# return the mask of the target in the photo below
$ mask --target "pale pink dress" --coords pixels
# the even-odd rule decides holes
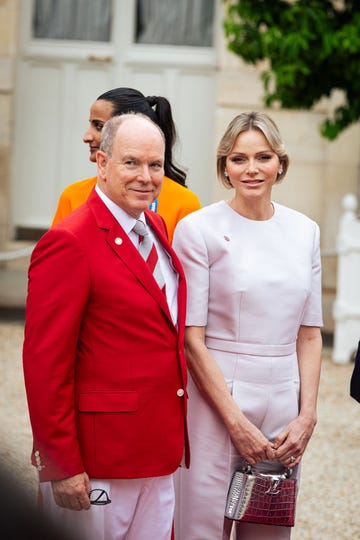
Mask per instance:
[[[321,326],[321,272],[319,238],[319,229],[316,223],[300,213],[275,203],[273,217],[266,221],[250,220],[239,215],[223,200],[184,217],[176,228],[173,245],[183,265],[187,279],[188,289],[187,326],[206,326],[206,344],[221,368],[231,393],[243,412],[269,439],[273,439],[298,413],[299,377],[296,350],[296,339],[300,325]],[[240,460],[220,419],[209,406],[190,378],[188,389],[189,399],[188,417],[191,453],[190,469],[179,469],[176,480],[175,540],[219,540],[229,538],[228,523],[224,526],[224,508],[229,482],[234,469]],[[292,529],[284,527],[241,524],[235,537],[242,540],[288,540]],[[269,469],[269,464],[264,463],[261,468]]]

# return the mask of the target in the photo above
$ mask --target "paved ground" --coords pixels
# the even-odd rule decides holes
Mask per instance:
[[[297,508],[297,518],[292,540],[360,540],[360,517],[359,513],[360,489],[359,475],[360,465],[360,405],[350,398],[348,394],[349,380],[353,365],[340,366],[333,364],[330,358],[331,349],[325,349],[320,391],[319,412],[319,422],[314,436],[303,459],[302,483]],[[23,324],[21,316],[16,320],[5,319],[3,312],[0,326],[0,460],[6,463],[16,477],[21,479],[29,492],[35,496],[36,486],[36,475],[29,463],[29,456],[31,448],[31,437],[22,376],[21,355]]]

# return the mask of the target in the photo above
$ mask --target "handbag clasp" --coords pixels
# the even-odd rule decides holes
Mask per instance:
[[[280,479],[273,479],[271,484],[267,491],[264,493],[271,495],[277,495],[280,493],[280,489],[278,489],[278,487],[281,481]]]

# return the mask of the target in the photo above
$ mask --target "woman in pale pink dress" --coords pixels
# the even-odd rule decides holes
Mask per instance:
[[[317,420],[316,406],[321,362],[321,279],[319,229],[316,223],[304,215],[272,201],[272,187],[286,175],[289,162],[277,127],[266,114],[253,112],[239,115],[229,125],[218,147],[217,162],[218,177],[225,186],[235,191],[230,201],[221,201],[206,207],[184,218],[175,229],[174,246],[183,265],[188,282],[188,302],[186,344],[190,381],[188,390],[191,457],[190,470],[181,469],[177,481],[177,504],[175,524],[175,540],[220,540],[229,538],[232,522],[224,518],[224,509],[229,482],[235,468],[244,461],[264,472],[277,472],[285,467],[294,468],[293,475],[299,477],[299,465]],[[233,535],[239,540],[289,540],[292,528],[237,522]]]

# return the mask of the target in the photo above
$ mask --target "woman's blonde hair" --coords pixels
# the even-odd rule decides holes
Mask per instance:
[[[238,136],[243,132],[251,130],[258,130],[264,135],[273,151],[277,154],[281,165],[281,173],[278,173],[277,182],[283,179],[288,169],[289,163],[289,158],[285,150],[285,147],[279,131],[274,121],[266,113],[252,111],[240,114],[231,121],[220,141],[217,150],[217,175],[220,182],[227,188],[233,187],[229,179],[225,174],[226,159],[231,152]]]

